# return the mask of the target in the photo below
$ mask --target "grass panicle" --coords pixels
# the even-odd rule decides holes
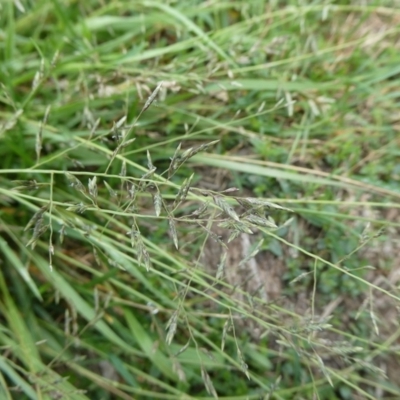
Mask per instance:
[[[167,399],[234,398],[238,400],[275,399],[400,399],[397,314],[400,300],[398,281],[400,219],[398,151],[400,144],[397,121],[399,60],[397,8],[391,2],[379,0],[374,3],[317,1],[308,3],[295,1],[173,2],[139,0],[135,2],[30,2],[21,0],[2,4],[0,54],[0,342],[0,399]]]

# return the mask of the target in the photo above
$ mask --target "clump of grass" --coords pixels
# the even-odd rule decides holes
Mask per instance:
[[[7,40],[1,45],[0,204],[0,298],[1,322],[0,397],[89,399],[94,398],[232,398],[238,399],[344,398],[380,398],[400,395],[399,384],[389,370],[397,361],[399,329],[384,318],[397,308],[400,298],[395,280],[387,271],[396,249],[394,238],[399,231],[396,150],[398,136],[393,123],[397,58],[392,41],[399,29],[389,6],[333,5],[324,1],[309,6],[261,1],[207,4],[195,1],[170,4],[154,1],[74,4],[17,2],[4,4],[0,25]],[[282,264],[275,298],[265,289],[274,267]],[[373,41],[362,19],[379,32],[381,41]],[[376,256],[381,242],[392,248],[393,254]],[[350,21],[354,29],[345,34],[337,28]]]

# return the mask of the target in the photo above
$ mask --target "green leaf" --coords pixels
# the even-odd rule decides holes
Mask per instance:
[[[151,337],[149,333],[144,329],[142,325],[136,318],[128,309],[124,309],[124,315],[133,336],[136,340],[140,347],[146,355],[163,374],[167,377],[175,381],[179,380],[177,375],[172,371],[173,365],[171,361],[161,352],[155,342]]]

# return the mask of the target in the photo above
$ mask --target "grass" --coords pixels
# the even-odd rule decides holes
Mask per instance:
[[[174,1],[7,1],[0,4],[0,312],[0,397],[6,399],[320,399],[394,399],[400,397],[398,307],[400,138],[398,121],[399,13],[392,1],[361,2],[355,1]]]

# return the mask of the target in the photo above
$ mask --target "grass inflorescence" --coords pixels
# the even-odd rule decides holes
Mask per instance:
[[[0,346],[0,398],[43,399],[334,399],[400,398],[398,328],[400,245],[399,136],[397,77],[399,73],[399,13],[391,2],[327,1],[304,2],[292,1],[135,1],[37,2],[10,0],[0,4]]]

